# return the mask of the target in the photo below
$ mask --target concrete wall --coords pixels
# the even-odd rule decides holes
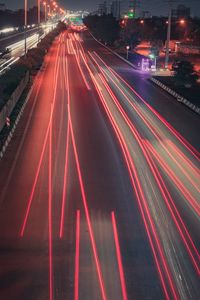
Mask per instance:
[[[9,117],[11,114],[13,110],[13,109],[18,101],[24,90],[29,80],[29,72],[27,72],[25,77],[22,80],[7,102],[5,106],[2,109],[0,113],[0,132],[4,126],[6,122],[6,117]]]

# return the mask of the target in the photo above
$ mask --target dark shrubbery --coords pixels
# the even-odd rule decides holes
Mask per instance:
[[[2,108],[8,100],[11,95],[15,90],[21,81],[25,76],[25,75],[28,70],[26,66],[15,64],[12,68],[3,75],[0,78],[0,111]]]
[[[112,16],[114,15],[104,15],[100,16],[96,15],[89,15],[84,19],[84,23],[95,36],[97,38],[103,42],[111,45],[118,39],[120,30],[119,22]]]
[[[192,63],[188,61],[180,60],[181,61],[177,61],[173,64],[172,68],[174,72],[174,81],[175,85],[180,86],[190,87],[196,84],[197,80],[198,80],[198,76],[194,69],[194,67]]]

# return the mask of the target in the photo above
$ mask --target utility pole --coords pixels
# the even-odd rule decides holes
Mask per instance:
[[[43,2],[45,13],[45,24],[47,20],[47,2],[45,1]]]
[[[120,21],[121,15],[121,1],[119,1],[118,4],[118,18]]]
[[[134,16],[135,19],[136,17],[136,12],[139,8],[140,4],[140,1],[138,0],[133,0],[129,1],[129,10],[133,12]]]
[[[27,4],[27,0],[24,0],[24,52],[26,57],[27,49],[27,31],[26,33],[27,29],[27,8],[28,10]]]
[[[38,0],[38,27],[40,24],[40,0]]]
[[[172,6],[173,0],[169,0],[168,5],[169,3],[169,7],[168,22],[167,33],[166,48],[165,63],[165,69],[168,69],[169,59],[169,55],[170,49],[169,51],[170,45],[171,32],[172,10]]]

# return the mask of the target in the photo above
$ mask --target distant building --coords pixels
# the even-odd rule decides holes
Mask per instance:
[[[151,16],[151,15],[149,11],[142,11],[141,14],[141,18],[143,19],[152,17]]]
[[[6,7],[4,3],[0,3],[0,10],[2,11],[6,10]]]
[[[186,18],[187,20],[190,16],[190,12],[191,12],[189,7],[185,7],[184,5],[178,5],[178,7],[177,8],[172,10],[172,17],[176,19]]]
[[[107,14],[108,10],[107,3],[105,0],[104,2],[99,4],[98,11],[98,15],[101,15],[99,16],[106,14]]]
[[[114,17],[118,20],[120,19],[121,15],[121,1],[112,1],[111,6],[111,7],[110,11],[113,16]]]
[[[98,15],[108,14],[110,13],[117,19],[119,19],[127,15],[131,18],[133,18],[135,17],[136,9],[138,6],[138,0],[113,0],[109,6],[107,3],[107,1],[103,1],[105,2],[99,4],[98,9]]]

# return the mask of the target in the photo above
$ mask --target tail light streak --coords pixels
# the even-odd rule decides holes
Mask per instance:
[[[69,115],[69,120],[71,135],[74,152],[76,164],[79,180],[81,191],[86,217],[90,237],[96,266],[99,280],[101,290],[102,298],[104,300],[108,299],[107,298],[106,295],[105,290],[102,273],[100,266],[99,258],[98,257],[96,245],[95,241],[92,227],[89,213],[86,196],[83,182],[81,170],[79,161],[77,149],[76,145],[75,138],[73,130],[71,118],[70,113]]]
[[[79,300],[79,267],[80,243],[80,212],[78,209],[76,219],[76,239],[75,256],[75,267],[74,284],[74,300]]]
[[[90,90],[91,89],[88,83],[81,67],[79,58],[78,58],[75,48],[73,46],[72,44],[72,46],[73,52],[75,56],[78,67],[84,82],[88,90]]]
[[[116,220],[114,212],[111,213],[111,214],[113,230],[114,234],[114,238],[115,242],[116,250],[118,265],[119,269],[120,277],[122,292],[123,300],[128,300],[126,288],[125,278],[124,273],[122,261],[121,254],[120,246],[119,241],[117,229]]]
[[[167,288],[164,276],[162,272],[157,253],[150,231],[148,223],[146,219],[145,213],[140,197],[141,189],[136,185],[135,180],[135,174],[137,177],[137,173],[132,174],[133,170],[135,170],[135,168],[131,157],[126,144],[122,135],[115,121],[112,116],[112,114],[107,106],[106,102],[102,93],[99,89],[98,91],[98,85],[94,76],[92,76],[93,82],[102,104],[108,116],[112,126],[115,132],[119,142],[125,161],[129,174],[132,185],[135,192],[138,203],[141,213],[141,214],[150,244],[155,262],[161,282],[165,296],[167,300],[170,300],[170,297]],[[176,295],[174,295],[174,299],[178,299]]]
[[[158,153],[147,140],[146,143],[148,146],[148,148],[161,166],[176,185],[181,193],[183,194],[186,199],[188,199],[188,201],[195,211],[199,217],[200,213],[200,209],[199,205],[191,194],[179,179],[173,174],[168,166]]]
[[[65,157],[65,163],[64,174],[63,185],[62,204],[61,212],[60,229],[59,235],[61,239],[63,237],[64,223],[64,218],[65,208],[67,189],[67,184],[68,166],[69,147],[70,137],[69,116],[69,104],[67,107],[68,109],[67,114],[68,118],[67,127],[66,148]],[[64,71],[64,75],[65,87],[67,91],[67,103],[69,103],[69,82],[68,65],[67,58],[66,61]]]
[[[52,235],[52,125],[53,109],[53,105],[52,103],[51,112],[49,136],[49,178],[48,197],[48,224],[49,236],[48,234],[49,240],[49,299],[52,300],[53,300],[53,254]]]
[[[120,91],[129,103],[138,114],[150,130],[152,133],[157,139],[167,153],[170,157],[177,165],[180,169],[181,171],[187,178],[196,189],[199,193],[200,190],[198,186],[195,182],[188,174],[181,165],[180,163],[175,160],[173,156],[168,149],[164,144],[162,141],[162,138],[159,137],[158,134],[156,134],[154,127],[149,123],[141,113],[137,107],[137,106],[134,105],[122,90],[114,81],[111,77],[109,77],[110,79]],[[194,198],[192,198],[192,196],[188,198],[184,192],[184,196],[194,209],[195,209],[196,206],[196,213],[199,214],[200,212],[198,208],[198,204]],[[98,66],[100,70],[104,77],[104,71],[98,64],[91,54],[90,55],[95,62]],[[116,100],[116,98],[112,92],[111,90],[112,96],[114,96]],[[107,84],[106,88],[109,89],[108,85]],[[172,173],[174,172],[172,171],[171,171]],[[175,175],[174,176],[177,178]],[[175,183],[177,182],[176,180]]]
[[[170,212],[173,218],[174,222],[177,227],[182,239],[183,239],[185,245],[193,263],[198,273],[199,273],[199,266],[198,268],[199,260],[199,254],[182,220],[179,214],[178,216],[180,221],[185,231],[186,232],[184,233],[182,231],[178,223],[177,222],[172,210],[169,204],[168,198],[169,196],[171,201],[171,202],[177,214],[178,214],[178,212],[171,197],[165,186],[165,192],[163,189],[161,185],[159,180],[162,180],[163,184],[165,183],[163,181],[160,175],[158,179],[158,177],[154,169],[155,166],[152,165],[152,161],[150,160],[149,159],[145,150],[141,143],[139,135],[139,133],[135,132],[134,133],[135,129],[133,129],[132,132],[134,135],[139,137],[137,139],[140,146],[143,151],[144,155],[146,158],[152,172],[156,180],[158,186]],[[127,119],[127,124],[132,127],[133,127],[124,110],[122,110],[121,106],[119,107],[120,104],[108,85],[105,81],[101,74],[99,75],[103,83],[116,105],[118,107],[125,119]],[[196,261],[188,244],[186,240],[185,239],[184,235],[186,233],[187,236],[193,249],[193,250],[198,258],[197,261]],[[166,197],[166,193],[167,195],[168,197]]]
[[[72,123],[70,107],[70,94],[68,94],[69,96],[68,103],[69,109],[68,107],[69,117],[68,115],[69,120],[69,124],[70,134],[72,142],[74,152],[75,160],[78,176],[80,187],[83,203],[84,208],[87,222],[90,239],[93,252],[94,256],[95,263],[97,271],[100,287],[102,298],[103,300],[107,300],[103,277],[100,265],[97,249],[93,231],[87,202],[87,199],[84,186],[82,174],[79,159],[78,152],[76,144],[74,132]],[[76,57],[77,64],[79,64],[79,63]]]
[[[167,122],[154,108],[146,102],[144,98],[142,98],[140,94],[138,94],[134,88],[128,84],[128,82],[121,77],[114,69],[108,66],[96,52],[93,53],[102,61],[102,62],[110,71],[110,72],[118,78],[135,94],[149,109],[169,130],[180,142],[199,162],[200,160],[200,153],[183,137],[178,131],[174,129],[172,125]]]
[[[39,176],[40,171],[43,160],[46,147],[48,139],[49,132],[50,130],[52,114],[50,114],[50,119],[47,128],[45,136],[41,154],[39,160],[37,168],[35,177],[31,191],[27,206],[24,219],[22,226],[20,230],[20,236],[23,237],[27,223],[31,207],[35,191],[37,183]],[[59,61],[60,59],[58,55],[60,50],[60,47],[58,47],[57,56],[56,55],[55,73],[53,74],[57,74],[55,76],[56,80],[55,81],[55,85],[53,101],[53,109],[56,97],[56,90],[58,78],[59,65]]]

